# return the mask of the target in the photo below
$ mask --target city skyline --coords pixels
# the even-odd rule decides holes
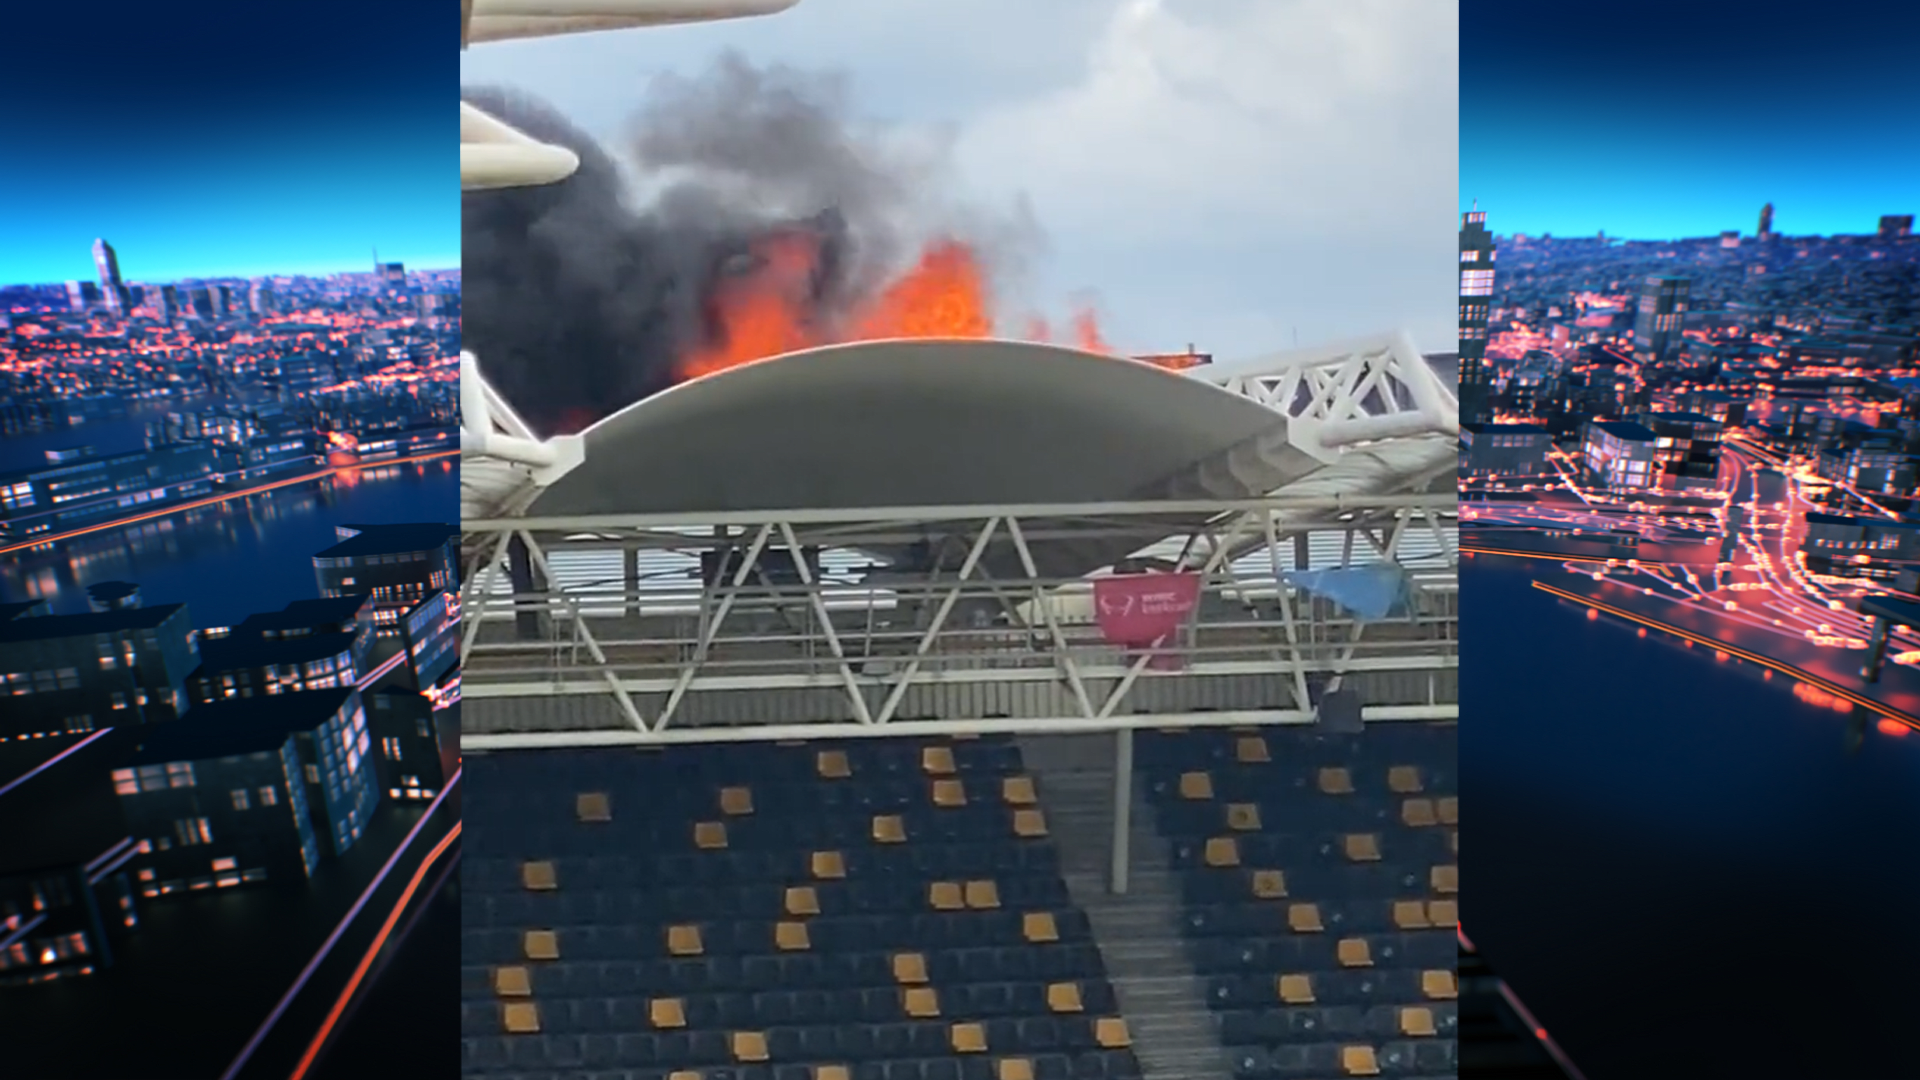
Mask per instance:
[[[1461,6],[1460,210],[1476,199],[1500,221],[1502,234],[1674,239],[1753,231],[1762,205],[1775,204],[1774,231],[1789,236],[1870,233],[1880,215],[1920,212],[1920,145],[1910,113],[1910,44],[1920,33],[1920,11],[1880,5],[1830,5],[1810,19],[1802,6],[1772,0],[1743,6],[1737,19],[1711,8],[1690,9],[1641,0],[1612,5],[1603,17],[1583,8],[1544,6],[1513,0],[1479,0]]]
[[[460,268],[459,256],[420,260],[409,259],[385,249],[369,248],[363,250],[357,267],[335,262],[323,268],[305,268],[285,265],[285,259],[277,265],[238,270],[199,272],[170,276],[142,273],[121,268],[121,279],[128,284],[168,284],[285,278],[329,278],[338,276],[373,273],[376,263],[400,263],[411,273],[457,273]],[[84,255],[69,260],[71,272],[59,277],[30,280],[0,277],[0,289],[59,287],[70,281],[98,281],[90,245],[100,239],[109,240],[117,254],[127,249],[111,237],[97,236],[83,249]],[[132,265],[138,267],[141,263],[136,259]]]
[[[423,265],[458,265],[460,209],[448,193],[457,170],[456,140],[419,137],[444,122],[442,96],[457,79],[454,54],[418,53],[416,43],[454,33],[453,9],[430,5],[395,8],[350,0],[328,7],[327,19],[344,27],[379,26],[349,35],[288,27],[283,14],[241,5],[185,30],[170,9],[131,8],[72,28],[71,15],[40,7],[8,12],[9,36],[36,46],[16,53],[0,76],[0,98],[34,104],[9,112],[11,145],[32,151],[32,166],[7,170],[0,178],[0,204],[9,208],[0,232],[0,283],[44,283],[93,277],[87,245],[104,235],[122,250],[128,280],[346,271],[369,262],[368,249],[378,245],[384,259]]]

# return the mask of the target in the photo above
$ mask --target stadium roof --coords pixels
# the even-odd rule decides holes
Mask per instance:
[[[1209,494],[1240,498],[1266,493],[1322,464],[1286,443],[1288,417],[1217,386],[1149,365],[1054,346],[1003,341],[892,340],[832,346],[799,352],[703,377],[637,403],[583,431],[584,460],[542,492],[527,512],[542,517],[928,506],[971,506],[1112,501],[1155,497],[1203,464],[1250,443],[1271,444],[1259,457],[1267,467],[1245,490]]]

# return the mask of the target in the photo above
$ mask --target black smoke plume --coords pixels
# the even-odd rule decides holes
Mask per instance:
[[[468,193],[463,199],[464,346],[475,354],[488,379],[541,435],[571,431],[674,384],[676,359],[711,344],[720,327],[712,317],[714,297],[729,275],[748,267],[760,242],[797,229],[813,234],[819,254],[808,296],[821,323],[831,323],[868,295],[913,251],[931,223],[929,196],[938,164],[899,151],[851,122],[839,82],[779,68],[759,69],[729,55],[698,79],[657,78],[630,125],[619,157],[554,110],[520,92],[469,87],[466,100],[536,138],[575,150],[582,163],[573,177],[551,186]]]

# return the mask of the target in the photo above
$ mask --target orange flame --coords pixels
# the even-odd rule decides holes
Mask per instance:
[[[724,283],[717,292],[712,310],[716,343],[681,360],[677,371],[686,380],[806,348],[843,342],[900,338],[923,339],[984,339],[997,333],[986,273],[973,247],[950,237],[928,244],[915,264],[890,283],[864,308],[838,328],[818,325],[811,319],[809,291],[821,254],[818,238],[800,230],[770,237],[755,247],[756,267]],[[1080,312],[1073,321],[1078,346],[1089,351],[1111,353],[1093,311]],[[1048,323],[1036,317],[1025,327],[1025,339],[1041,342],[1050,341]]]

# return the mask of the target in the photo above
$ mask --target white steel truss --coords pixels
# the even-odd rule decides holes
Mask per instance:
[[[1196,367],[1188,373],[1288,415],[1293,444],[1330,460],[1347,448],[1372,442],[1433,436],[1458,438],[1458,405],[1455,390],[1440,379],[1404,330],[1242,361]]]
[[[465,522],[470,558],[464,601],[463,748],[479,751],[547,747],[978,732],[1100,731],[1138,727],[1310,723],[1321,689],[1356,689],[1370,719],[1457,719],[1457,554],[1454,497],[1448,493],[1230,502],[926,508],[572,519],[506,517]],[[1107,641],[1092,613],[1089,579],[1046,577],[1048,546],[1083,543],[1092,536],[1140,553],[1127,568],[1190,571],[1201,576],[1201,601],[1174,636],[1153,649],[1128,651]],[[1411,581],[1405,610],[1368,622],[1300,589],[1288,577],[1311,548],[1326,566],[1385,561],[1403,568]],[[561,583],[561,556],[619,552],[619,580]],[[667,581],[641,579],[642,561],[680,560]]]
[[[462,0],[462,49],[473,43],[770,15],[792,8],[799,0]],[[464,101],[461,106],[461,174],[463,191],[546,185],[568,178],[579,168],[579,157],[570,149],[539,141]]]
[[[541,440],[480,374],[472,353],[461,353],[461,388],[462,520],[516,512],[543,488],[582,462],[584,450],[579,436],[562,436]]]

